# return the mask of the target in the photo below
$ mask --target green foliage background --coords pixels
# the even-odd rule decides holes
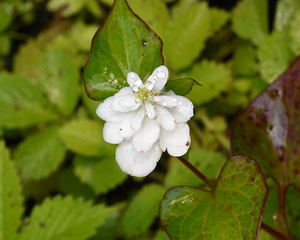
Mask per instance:
[[[94,114],[98,103],[88,98],[83,88],[82,73],[90,49],[91,39],[109,12],[112,0],[33,0],[29,1],[5,0],[0,2],[0,139],[0,239],[89,239],[93,240],[132,239],[169,239],[160,231],[158,218],[160,201],[170,187],[185,185],[199,187],[204,183],[174,158],[164,155],[155,171],[145,178],[134,178],[122,173],[114,159],[115,146],[105,143],[102,137],[102,121]],[[130,7],[162,38],[165,63],[170,71],[170,79],[193,78],[204,86],[194,86],[188,97],[195,104],[195,115],[190,122],[192,141],[189,157],[190,162],[210,178],[216,179],[229,153],[228,126],[235,115],[285,70],[300,52],[300,2],[296,0],[281,0],[277,2],[273,27],[269,28],[268,2],[264,0],[242,0],[230,11],[208,6],[210,2],[191,0],[128,0]],[[299,193],[292,188],[288,193],[288,222],[295,239],[299,239],[299,221],[292,221],[300,215]],[[278,224],[274,219],[278,194],[269,178],[270,191],[264,221],[272,226]],[[275,239],[262,230],[260,240]]]

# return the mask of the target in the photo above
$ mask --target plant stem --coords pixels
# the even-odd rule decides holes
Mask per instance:
[[[209,179],[199,171],[189,162],[184,158],[182,157],[176,157],[187,167],[195,174],[205,183],[212,189],[215,189],[215,184],[211,182],[211,180]]]
[[[263,223],[261,223],[261,228],[263,229],[270,234],[278,239],[283,240],[289,240],[289,238],[288,238],[282,234],[283,233],[278,232],[272,228],[267,225]]]

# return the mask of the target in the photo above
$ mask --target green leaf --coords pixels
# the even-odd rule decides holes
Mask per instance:
[[[254,44],[258,45],[262,43],[265,37],[268,33],[268,6],[266,0],[244,0],[239,2],[233,11],[232,22],[233,20],[233,29],[237,34],[237,35],[246,40],[251,40]]]
[[[86,1],[84,0],[50,0],[47,4],[47,8],[50,12],[54,12],[59,11],[61,16],[65,17],[69,17],[81,11],[84,6]]]
[[[183,78],[179,79],[171,80],[167,81],[167,82],[164,89],[166,91],[172,90],[177,95],[182,95],[182,96],[186,95],[191,91],[193,86],[195,85],[199,85],[202,86],[196,80],[189,78]]]
[[[274,29],[278,31],[284,31],[288,30],[290,24],[292,19],[295,15],[296,18],[298,14],[296,13],[297,9],[300,9],[300,2],[297,0],[281,0],[277,2],[276,7],[276,11],[274,23]]]
[[[67,123],[60,130],[59,135],[66,145],[68,149],[72,150],[75,153],[87,156],[100,156],[105,154],[113,149],[113,145],[104,142],[102,132],[102,127],[100,123],[93,120],[85,119],[78,120],[74,120]]]
[[[126,81],[128,71],[134,71],[143,79],[147,75],[152,73],[155,68],[163,64],[163,59],[161,51],[162,47],[162,43],[155,33],[150,30],[129,8],[126,1],[122,0],[116,0],[109,15],[101,27],[97,32],[93,38],[91,51],[84,72],[85,86],[88,94],[92,99],[99,100],[104,99],[118,92],[120,88],[128,86]]]
[[[92,199],[96,197],[95,194],[91,188],[85,184],[84,184],[74,175],[73,168],[71,168],[71,167],[67,169],[61,172],[60,171],[59,182],[60,188],[65,194],[69,194],[75,197],[78,197],[82,196],[86,199]]]
[[[287,69],[289,65],[291,60],[294,58],[294,54],[291,52],[288,35],[284,32],[275,32],[271,35],[266,37],[263,41],[258,48],[257,54],[259,59],[259,70],[261,74],[263,79],[268,83],[273,82],[279,75],[283,73],[283,71]],[[277,46],[280,45],[280,48]]]
[[[258,232],[268,191],[267,185],[258,165],[255,161],[245,156],[234,156],[226,162],[221,172],[215,189],[211,191],[205,191],[201,189],[189,187],[176,187],[171,189],[166,193],[164,198],[161,203],[160,214],[161,222],[163,227],[173,239],[208,239],[212,240],[231,239],[256,239]]]
[[[289,228],[291,231],[295,239],[300,239],[300,231],[299,233],[300,225],[300,206],[299,204],[300,200],[300,196],[298,191],[292,186],[288,189],[288,190],[286,194],[286,208],[288,224],[289,224]]]
[[[29,224],[22,227],[18,240],[38,239],[49,240],[84,240],[95,234],[95,228],[100,225],[103,224],[106,218],[116,211],[114,207],[106,207],[104,204],[92,206],[92,201],[84,202],[82,198],[73,199],[70,195],[64,198],[58,196],[52,199],[47,198],[42,204],[41,206],[35,206],[29,219]]]
[[[41,92],[26,79],[18,76],[4,73],[0,74],[0,112],[4,113],[6,114],[0,114],[0,125],[3,125],[8,128],[16,128],[20,129],[24,128],[41,123],[52,121],[58,117],[50,107],[49,104],[43,96]]]
[[[123,182],[128,176],[128,175],[121,171],[116,161],[115,162],[114,152],[110,152],[110,156],[99,158],[90,158],[82,156],[77,155],[74,159],[74,170],[77,177],[83,182],[87,184],[92,187],[97,194],[101,194],[105,193],[114,188]]]
[[[215,152],[211,150],[203,149],[193,149],[189,151],[189,162],[199,170],[199,171],[204,173],[208,178],[212,178],[217,179],[220,171],[226,159],[219,153]],[[165,186],[168,188],[176,186],[184,186],[182,185],[191,186],[199,186],[204,183],[192,172],[187,168],[177,159],[175,159],[171,166],[171,168],[167,173],[165,180]]]
[[[298,175],[300,167],[299,154],[300,129],[299,126],[300,116],[299,111],[300,73],[300,57],[274,82],[270,85],[243,111],[237,116],[231,126],[231,151],[233,155],[243,154],[254,158],[259,164],[266,176],[274,178],[276,182],[282,184],[282,189],[294,183],[300,190],[300,179]]]
[[[61,163],[64,159],[66,152],[66,148],[59,138],[58,134],[59,126],[49,126],[45,130],[36,133],[30,136],[18,145],[18,147],[15,152],[15,162],[16,166],[19,170],[22,176],[27,179],[37,180],[48,176],[58,168]]]
[[[66,115],[70,115],[73,111],[75,107],[78,100],[79,92],[79,88],[78,84],[79,76],[78,70],[75,62],[72,57],[67,54],[59,49],[52,49],[45,53],[39,66],[37,73],[37,80],[41,87],[48,96],[51,101],[56,105],[62,113]]]
[[[245,41],[240,41],[238,46],[234,54],[233,63],[233,71],[238,75],[247,76],[251,76],[255,74],[256,74],[256,52],[253,46],[249,43]]]
[[[199,104],[210,101],[212,99],[218,96],[220,92],[224,90],[227,86],[231,80],[231,73],[229,69],[222,65],[214,62],[210,62],[205,60],[198,64],[195,64],[190,73],[186,74],[202,84],[202,87],[197,88],[193,88],[191,92],[188,97],[195,104]]]
[[[1,18],[0,25],[0,32],[4,31],[11,23],[13,19],[13,11],[12,7],[8,4],[2,3],[0,3],[0,14]]]
[[[128,3],[130,7],[133,11],[135,13],[159,36],[160,36],[163,41],[164,41],[165,32],[168,27],[169,17],[168,9],[165,3],[161,2],[163,1],[149,0],[138,1],[136,0],[128,0]]]
[[[1,55],[5,55],[9,54],[9,53],[11,46],[11,40],[9,35],[7,34],[0,34],[0,53]]]
[[[17,230],[19,226],[23,210],[22,204],[21,187],[20,181],[14,168],[13,164],[10,160],[9,153],[8,149],[5,146],[4,141],[0,140],[0,210],[0,240],[14,240],[16,236]]]
[[[299,27],[300,23],[300,5],[299,8],[295,14],[295,16],[293,20],[291,22],[290,33],[289,31],[291,38],[291,49],[293,50],[294,54],[298,56],[300,53],[300,31]]]
[[[137,235],[148,229],[158,215],[159,213],[159,205],[162,198],[164,194],[165,190],[164,188],[157,184],[148,184],[143,187],[141,191],[137,193],[131,202],[127,210],[124,215],[122,223],[124,228],[125,233],[128,237],[132,236]]]
[[[230,14],[226,11],[221,9],[215,8],[210,8],[210,12],[211,24],[210,29],[211,27],[210,34],[212,35],[220,29],[230,18]]]
[[[174,70],[178,70],[187,67],[197,58],[204,47],[205,41],[209,36],[211,30],[210,27],[210,11],[207,2],[200,2],[194,1],[194,2],[183,7],[180,5],[173,9],[173,17],[170,22],[169,26],[166,30],[164,41],[164,53],[166,57],[168,63]]]

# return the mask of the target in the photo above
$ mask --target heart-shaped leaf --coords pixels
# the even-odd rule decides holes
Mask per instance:
[[[257,163],[249,157],[243,156],[234,156],[226,162],[221,172],[215,189],[211,191],[206,191],[198,188],[188,187],[176,187],[169,190],[161,203],[161,210],[160,214],[161,222],[163,227],[172,239],[208,239],[212,240],[231,239],[257,239],[263,212],[268,192],[268,188],[264,177]]]
[[[84,75],[86,91],[89,97],[96,100],[101,100],[114,94],[121,88],[128,85],[126,80],[128,71],[135,71],[142,79],[147,75],[152,73],[155,68],[163,64],[162,47],[162,43],[159,37],[139,18],[135,15],[129,7],[126,1],[122,0],[116,0],[111,10],[109,15],[97,32],[93,38],[91,51],[85,68]]]
[[[295,184],[299,191],[300,187],[300,157],[299,153],[300,129],[300,56],[275,82],[270,85],[243,111],[239,114],[231,126],[231,147],[232,155],[242,154],[250,156],[258,162],[262,169],[263,173],[274,178],[279,183],[285,187],[291,184]]]

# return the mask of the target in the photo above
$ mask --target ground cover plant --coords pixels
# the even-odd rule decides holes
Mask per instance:
[[[296,0],[279,0],[275,2],[252,0],[241,0],[226,9],[214,6],[212,1],[180,0],[127,0],[98,0],[88,1],[48,0],[23,1],[15,0],[0,2],[0,111],[0,239],[88,239],[92,240],[131,239],[299,239],[300,215],[299,192],[300,170],[299,147],[300,115],[299,111],[300,73],[300,2]],[[120,122],[128,108],[136,105],[130,118],[139,109],[144,109],[140,128],[116,134],[112,125]],[[112,114],[112,110],[118,111],[118,120],[108,119],[106,114]],[[133,157],[144,161],[131,165]],[[154,76],[166,82],[161,85]],[[149,159],[155,162],[149,166]]]

